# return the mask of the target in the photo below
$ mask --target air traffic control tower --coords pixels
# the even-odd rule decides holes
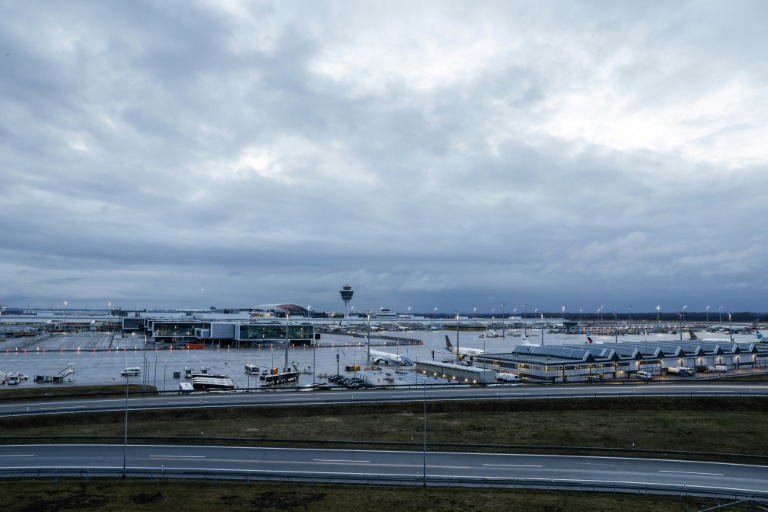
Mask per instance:
[[[354,291],[352,289],[350,285],[344,285],[340,291],[341,298],[344,302],[345,306],[345,318],[347,318],[349,313],[348,314],[348,309],[349,303],[353,296]]]

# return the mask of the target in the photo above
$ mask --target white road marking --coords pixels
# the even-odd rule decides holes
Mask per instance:
[[[197,458],[199,459],[206,458],[206,456],[200,455],[177,455],[173,454],[175,455],[150,455],[150,458]]]
[[[701,472],[694,472],[678,471],[664,470],[660,470],[659,473],[683,474],[703,475],[708,476],[724,476],[724,474],[707,473]]]
[[[504,464],[483,464],[483,466],[492,467],[535,467],[539,468],[544,467],[541,465],[528,465],[520,464],[522,465]]]
[[[354,463],[370,463],[370,461],[356,460],[326,459],[313,459],[313,461],[318,462],[335,462]]]

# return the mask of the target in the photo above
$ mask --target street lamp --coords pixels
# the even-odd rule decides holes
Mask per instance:
[[[505,303],[503,303],[501,304],[502,308],[502,337],[505,337]]]
[[[657,314],[657,323],[660,323],[660,312],[661,306],[659,305],[656,306]]]
[[[371,317],[371,313],[372,312],[368,311],[367,316],[367,332],[368,330],[367,339],[367,360],[369,363],[371,359],[370,352],[370,347],[371,339],[370,341],[371,329],[371,325],[370,321]]]
[[[729,334],[730,342],[733,342],[732,320],[732,316],[731,313],[728,313],[729,327]]]
[[[424,386],[424,407],[423,414],[424,418],[423,435],[423,487],[426,488],[427,475],[426,474],[427,437],[427,374],[425,373],[423,382]]]
[[[709,325],[708,316],[710,307],[708,304],[705,309],[706,311],[706,326],[708,329]]]
[[[523,310],[524,322],[524,337],[527,338],[527,326],[526,309],[527,304],[523,304],[522,306]]]
[[[687,307],[685,304],[682,309],[682,316],[683,328],[685,328],[687,324],[686,325],[685,318],[685,311]]]
[[[459,331],[459,311],[457,308],[456,317],[456,362],[458,366],[460,363],[460,354]]]
[[[541,344],[543,347],[544,343],[544,333],[545,327],[544,318],[544,314],[542,310],[541,315],[541,323],[542,321],[541,330]]]
[[[127,374],[125,375],[126,383],[126,391],[125,408],[124,431],[124,446],[123,469],[123,473],[122,475],[123,479],[126,479],[127,465],[127,444],[128,422],[128,406],[129,384],[129,375]]]
[[[632,305],[629,305],[628,308],[629,315],[628,322],[628,332],[633,332],[632,330],[632,326],[631,311]]]
[[[722,308],[725,307],[721,305],[718,309],[719,309],[719,326],[722,327]]]
[[[314,335],[314,328],[312,328],[311,331],[313,335],[311,341],[313,349],[313,355],[312,376],[312,380],[313,390],[316,383],[316,341]],[[312,324],[311,319],[311,306],[308,306],[308,316],[310,319],[310,325]]]
[[[283,371],[285,372],[288,367],[288,360],[289,336],[288,332],[289,326],[289,313],[286,309],[285,314],[286,319],[285,326],[285,351],[284,364]]]

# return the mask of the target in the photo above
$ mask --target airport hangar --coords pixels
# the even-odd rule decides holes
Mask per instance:
[[[723,366],[727,369],[754,368],[768,367],[768,344],[750,343],[711,342],[683,343],[672,341],[656,341],[652,342],[629,342],[625,343],[546,346],[524,345],[517,346],[509,353],[474,356],[470,363],[480,368],[485,364],[487,368],[499,372],[515,373],[532,382],[578,382],[598,380],[623,379],[635,377],[638,371],[645,371],[656,376],[667,374],[669,367],[686,367]]]

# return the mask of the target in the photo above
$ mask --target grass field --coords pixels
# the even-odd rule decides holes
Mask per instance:
[[[150,510],[154,512],[172,512],[209,510],[219,512],[280,511],[337,512],[361,511],[432,512],[506,512],[513,511],[576,512],[695,511],[716,504],[712,499],[658,496],[597,494],[486,489],[432,489],[375,486],[340,486],[293,484],[188,482],[126,481],[21,481],[0,483],[0,509],[19,512],[100,511]]]
[[[436,443],[460,443],[517,446],[563,446],[620,449],[713,452],[758,456],[768,455],[764,445],[758,441],[768,429],[768,399],[754,397],[672,397],[666,398],[630,397],[625,398],[444,402],[431,403],[428,407],[428,442],[437,450]],[[339,441],[346,440],[394,443],[420,443],[423,435],[422,403],[391,404],[379,404],[178,409],[130,412],[129,436],[191,437],[203,442],[223,442],[208,439],[237,438],[233,444],[272,444],[276,446],[299,446],[311,441]],[[123,436],[123,412],[0,418],[0,436],[11,436],[4,442],[16,442],[15,436]]]

